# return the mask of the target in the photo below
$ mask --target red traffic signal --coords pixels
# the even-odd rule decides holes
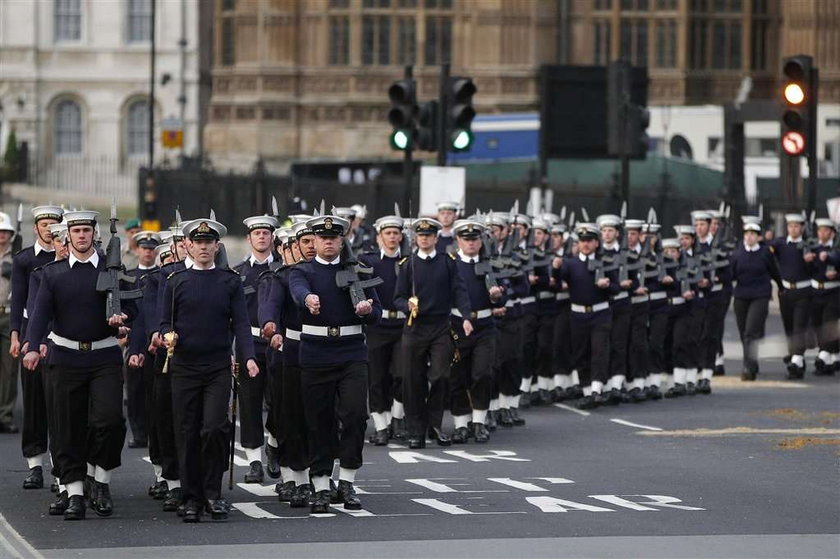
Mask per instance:
[[[797,55],[786,59],[783,64],[780,102],[781,110],[781,139],[782,149],[785,154],[794,157],[804,155],[815,147],[817,70],[813,66],[813,59],[806,55]]]
[[[782,147],[786,154],[793,156],[801,155],[805,149],[805,138],[801,133],[794,131],[787,131],[782,138]]]

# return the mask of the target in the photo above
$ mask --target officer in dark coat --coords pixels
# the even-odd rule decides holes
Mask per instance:
[[[220,239],[226,232],[225,226],[213,220],[201,218],[183,224],[183,230],[194,265],[167,276],[163,300],[168,312],[162,313],[159,333],[171,357],[169,365],[171,380],[175,428],[179,460],[179,470],[185,503],[183,522],[198,522],[205,508],[215,520],[226,520],[230,506],[221,496],[221,483],[229,455],[229,443],[233,428],[227,416],[231,385],[230,337],[235,336],[236,354],[245,361],[247,374],[253,378],[260,373],[254,354],[253,341],[241,278],[236,272],[226,268],[217,268],[214,263]]]
[[[837,226],[831,219],[821,218],[815,221],[818,245],[814,251],[817,255],[810,267],[813,291],[812,306],[813,326],[817,334],[818,348],[818,355],[815,361],[815,374],[820,375],[832,374],[840,369],[840,335],[838,335],[838,319],[840,319],[840,280],[836,266],[829,264],[827,257],[821,256],[837,250]]]
[[[376,323],[381,315],[381,307],[375,289],[364,288],[365,299],[355,303],[348,289],[338,285],[338,273],[355,265],[347,259],[348,250],[342,251],[343,236],[349,227],[348,221],[336,216],[326,215],[311,219],[306,224],[315,235],[316,256],[313,261],[296,265],[290,272],[289,285],[293,298],[301,310],[301,333],[300,354],[302,394],[309,433],[310,473],[315,492],[311,509],[314,514],[327,514],[330,502],[330,478],[333,469],[336,447],[340,463],[338,495],[347,510],[358,510],[362,507],[354,488],[356,473],[361,466],[367,415],[368,349],[365,342],[364,325]],[[342,427],[340,438],[336,446],[336,425],[339,420]]]

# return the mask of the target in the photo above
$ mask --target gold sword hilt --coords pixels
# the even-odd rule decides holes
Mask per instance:
[[[412,326],[415,318],[416,318],[419,312],[419,300],[417,296],[413,296],[409,298],[409,302],[414,304],[412,311],[411,309],[407,322],[407,326]]]
[[[163,336],[167,343],[167,351],[165,361],[161,371],[164,375],[168,373],[170,359],[174,356],[175,348],[177,344],[177,334],[174,332],[168,332]]]

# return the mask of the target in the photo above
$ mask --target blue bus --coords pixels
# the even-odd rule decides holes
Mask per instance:
[[[540,121],[538,112],[515,113],[480,115],[473,120],[472,127],[474,139],[469,152],[448,153],[448,161],[452,163],[521,161],[533,161],[538,158]]]

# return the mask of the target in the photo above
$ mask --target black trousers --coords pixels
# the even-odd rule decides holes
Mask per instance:
[[[403,377],[400,364],[401,352],[402,328],[387,329],[379,328],[368,332],[367,337],[369,368],[369,401],[370,411],[376,413],[390,412],[393,400],[403,401],[402,387]]]
[[[352,469],[361,468],[363,461],[364,436],[367,424],[367,408],[368,364],[364,362],[351,362],[340,366],[313,368],[301,367],[301,383],[304,409],[308,428],[309,464],[311,476],[328,476],[332,473],[336,448],[336,425],[339,421],[342,426],[337,452],[341,467]]]
[[[146,405],[146,379],[144,373],[145,368],[139,369],[130,367],[126,364],[124,367],[126,400],[126,417],[132,436],[136,440],[148,440],[148,432],[147,419],[148,415]]]
[[[555,318],[553,341],[553,370],[554,374],[568,375],[572,371],[571,338],[571,314],[570,305],[567,301],[560,304],[558,313]]]
[[[665,312],[657,312],[649,314],[648,341],[648,372],[657,374],[660,373],[670,372],[670,367],[666,358],[666,346],[669,329],[669,315],[666,310]]]
[[[700,360],[699,367],[702,369],[714,369],[716,357],[719,352],[723,333],[725,316],[729,306],[729,298],[721,293],[706,297],[705,308],[705,313],[702,328],[700,344]]]
[[[780,308],[784,329],[788,344],[788,351],[790,355],[804,355],[807,348],[807,335],[810,319],[811,310],[812,288],[808,288],[783,291],[780,297]]]
[[[239,391],[238,395],[239,405],[240,437],[241,445],[245,448],[252,449],[261,448],[265,440],[264,431],[263,408],[266,392],[266,386],[269,376],[266,372],[266,364],[264,355],[258,352],[256,361],[262,373],[252,378],[247,373],[239,375]],[[244,372],[244,361],[239,359],[243,366]]]
[[[554,344],[554,331],[557,314],[537,315],[537,351],[535,367],[536,376],[546,378],[553,378],[554,373],[553,360],[555,351]]]
[[[268,404],[268,413],[266,417],[265,427],[269,434],[275,438],[282,453],[284,434],[282,415],[283,411],[283,390],[284,386],[283,373],[283,352],[274,350],[269,348],[266,354],[265,372],[269,374],[266,380],[265,397]],[[297,351],[297,345],[290,349],[294,341],[284,340],[283,350]]]
[[[280,403],[281,420],[283,436],[282,440],[280,464],[295,471],[304,471],[309,465],[309,432],[306,419],[306,409],[302,390],[302,375],[300,365],[284,364],[282,368],[281,377],[282,390]]]
[[[56,473],[64,484],[85,480],[88,462],[107,470],[113,469],[121,465],[121,453],[125,439],[126,431],[122,402],[123,382],[122,363],[89,369],[81,369],[59,366],[48,366],[47,375],[54,375],[51,387],[54,391],[52,401],[55,412],[54,455]]]
[[[734,310],[743,350],[744,369],[752,373],[758,373],[758,343],[764,336],[766,319],[768,314],[769,298],[748,299],[734,298]]]
[[[523,341],[522,328],[523,322],[521,316],[505,317],[500,321],[497,342],[495,373],[495,378],[499,393],[508,396],[515,396],[519,394],[522,377],[522,355]]]
[[[593,317],[589,314],[571,312],[571,336],[574,355],[573,363],[578,372],[581,387],[589,386],[593,380],[605,383],[609,380],[610,370],[611,338],[611,321],[602,317]]]
[[[152,464],[160,465],[160,448],[157,431],[155,425],[157,418],[155,411],[155,377],[155,357],[153,354],[146,352],[142,372],[144,379],[144,405],[146,412],[145,422],[148,444],[150,460]]]
[[[691,368],[702,368],[705,356],[705,349],[703,345],[703,330],[707,315],[705,298],[701,299],[699,298],[694,300],[690,304],[690,314],[691,320],[687,327],[689,331],[688,335],[690,339],[690,363],[684,367]]]
[[[538,342],[538,329],[539,319],[534,310],[525,310],[522,320],[521,328],[522,330],[522,358],[521,362],[522,372],[522,378],[535,378],[537,364]],[[536,305],[531,304],[532,308]]]
[[[448,316],[434,322],[416,322],[411,326],[405,326],[402,342],[403,362],[406,374],[403,385],[405,396],[405,407],[407,428],[411,437],[422,438],[429,427],[440,428],[449,388],[448,384],[453,354],[453,344],[450,334],[450,325]]]
[[[157,459],[157,463],[162,469],[162,478],[170,480],[178,480],[180,476],[177,445],[175,435],[172,389],[172,373],[163,374],[156,367],[153,382],[153,401],[151,407],[155,416],[153,424],[154,435],[150,437],[150,454],[153,440],[155,441]]]
[[[631,315],[629,335],[628,362],[628,369],[627,380],[630,381],[640,378],[646,378],[648,371],[648,365],[647,361],[648,353],[648,333],[649,307],[647,303],[631,304]]]
[[[673,368],[691,368],[696,367],[696,351],[698,336],[698,330],[695,316],[691,309],[681,309],[681,313],[673,315],[670,327],[671,339],[671,359]]]
[[[457,343],[460,359],[452,365],[450,384],[450,402],[451,412],[453,416],[470,414],[474,410],[488,410],[491,397],[496,347],[496,333],[494,327],[486,327],[484,331],[475,330],[469,337],[460,336]]]
[[[33,372],[20,366],[23,412],[23,420],[21,428],[21,441],[23,456],[27,458],[34,457],[47,452],[48,448],[48,424],[44,385],[44,363],[40,363]],[[122,395],[120,395],[120,405],[122,400]]]
[[[201,502],[221,498],[222,477],[228,466],[231,439],[233,428],[228,417],[228,407],[231,397],[231,374],[229,361],[202,365],[179,363],[176,356],[170,363],[169,373],[171,385],[175,433],[178,455],[179,471],[184,500]]]
[[[840,352],[840,339],[838,335],[838,320],[840,316],[840,289],[829,290],[815,290],[812,299],[812,307],[813,327],[816,332],[820,350],[835,353]]]
[[[611,376],[624,375],[628,374],[627,360],[632,314],[632,305],[621,303],[612,309],[613,316],[610,335],[609,370]]]

